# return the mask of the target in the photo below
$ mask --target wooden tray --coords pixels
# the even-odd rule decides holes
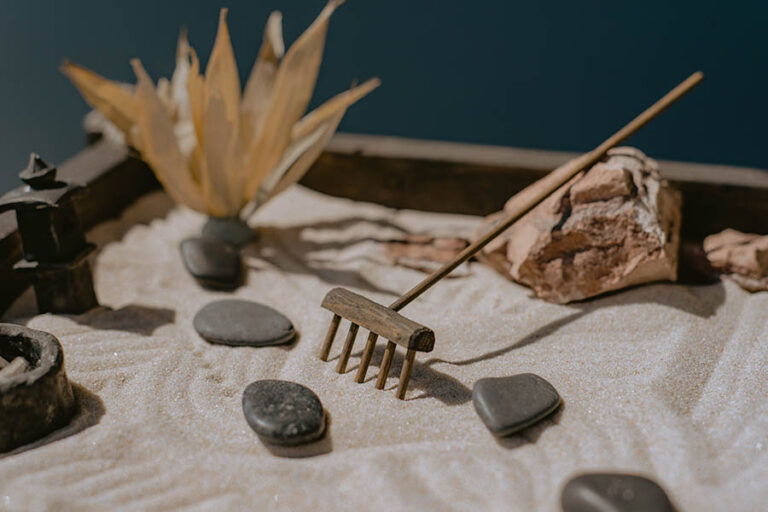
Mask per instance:
[[[575,155],[571,153],[416,140],[370,135],[337,134],[302,182],[305,186],[327,194],[399,208],[478,215],[484,215],[501,209],[507,198]],[[768,234],[768,171],[747,168],[665,161],[660,161],[661,172],[684,193],[682,238],[696,240],[729,227],[747,232]],[[100,139],[59,166],[59,177],[84,185],[90,192],[75,204],[86,229],[117,215],[140,196],[159,187],[149,168],[141,161],[129,155],[128,149]],[[12,270],[12,265],[22,257],[14,212],[7,212],[0,216],[0,311],[4,311],[29,284]]]

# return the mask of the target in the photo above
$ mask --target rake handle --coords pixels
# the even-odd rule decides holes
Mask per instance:
[[[390,309],[397,311],[407,305],[460,265],[469,259],[494,239],[503,233],[515,222],[579,172],[593,165],[603,158],[608,151],[632,135],[701,82],[704,74],[699,71],[694,73],[593,150],[567,162],[518,193],[507,203],[505,210],[510,211],[509,215],[492,229],[465,249],[453,260],[431,274],[391,304]]]

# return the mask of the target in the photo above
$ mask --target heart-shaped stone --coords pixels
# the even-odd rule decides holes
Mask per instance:
[[[498,436],[508,436],[526,428],[540,421],[555,411],[561,403],[561,399],[555,388],[544,379],[534,374],[527,373],[501,378],[486,378],[478,380],[475,384],[473,390],[473,402],[477,413],[492,433]]]

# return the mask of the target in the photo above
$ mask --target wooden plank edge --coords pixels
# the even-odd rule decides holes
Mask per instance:
[[[371,135],[337,134],[302,182],[305,186],[324,193],[396,208],[478,215],[485,215],[500,210],[509,197],[576,154],[572,153],[442,142],[413,140]],[[683,238],[698,239],[729,227],[747,232],[768,233],[768,175],[768,171],[758,169],[660,160],[661,173],[681,190],[684,198],[683,215]]]

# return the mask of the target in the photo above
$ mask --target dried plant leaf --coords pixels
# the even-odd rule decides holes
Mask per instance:
[[[254,206],[258,207],[264,204],[276,194],[275,190],[290,178],[288,174],[292,175],[301,172],[294,182],[301,178],[317,157],[335,130],[335,126],[331,126],[331,121],[319,127],[314,131],[295,141],[285,150],[283,157],[278,164],[262,182],[254,198]],[[338,119],[339,123],[343,115],[343,111]],[[290,183],[280,189],[287,188]],[[315,155],[308,157],[304,157],[309,154]],[[312,148],[318,148],[316,152]]]
[[[206,87],[205,82],[200,74],[199,60],[194,49],[190,48],[190,68],[187,79],[187,89],[192,117],[198,141],[204,140],[203,128],[203,124],[206,96]]]
[[[170,97],[173,104],[176,108],[174,115],[177,121],[191,121],[191,107],[189,99],[188,88],[187,84],[191,66],[190,61],[191,50],[186,29],[181,29],[177,43],[175,68],[170,81]]]
[[[227,116],[236,124],[238,116],[240,103],[240,84],[235,57],[232,47],[228,27],[226,21],[227,9],[221,9],[217,34],[213,49],[206,69],[205,78],[206,87],[209,95],[220,95],[225,105]]]
[[[220,14],[218,32],[212,53],[206,70],[205,83],[206,98],[203,125],[203,153],[205,157],[210,188],[208,197],[217,215],[236,215],[245,202],[242,198],[242,192],[239,182],[239,169],[233,169],[231,163],[237,150],[240,101],[240,85],[237,67],[226,21],[227,9],[221,9]]]
[[[138,59],[133,59],[131,63],[138,80],[135,94],[136,104],[136,118],[141,134],[143,156],[151,165],[157,176],[174,200],[202,212],[206,211],[200,192],[188,172],[186,162],[178,147],[170,117],[157,95],[154,85]]]
[[[312,131],[327,120],[334,117],[341,110],[345,110],[350,106],[368,94],[380,85],[381,81],[377,78],[373,78],[368,80],[359,86],[352,88],[337,95],[320,106],[305,116],[293,126],[292,133],[292,139],[297,139],[304,136]]]
[[[234,178],[230,163],[237,135],[236,131],[237,127],[228,116],[227,107],[222,97],[218,94],[209,92],[205,113],[204,124],[203,153],[205,157],[207,175],[206,186],[208,187],[206,197],[213,216],[235,216],[243,205],[242,197],[234,182]]]
[[[305,113],[313,92],[322,58],[329,17],[344,0],[331,0],[321,12],[318,17],[290,48],[278,69],[271,101],[259,134],[249,149],[247,155],[247,170],[248,178],[244,192],[247,199],[253,196],[260,182],[279,161],[283,152],[290,142],[292,125]]]
[[[188,161],[192,175],[201,185],[204,202],[208,203],[209,185],[208,173],[201,141],[204,141],[203,131],[204,107],[206,94],[205,89],[205,83],[200,73],[199,60],[193,48],[189,47],[188,52],[190,64],[186,82],[187,95],[196,139],[195,147],[190,155]]]
[[[170,80],[163,78],[154,85],[139,61],[131,61],[138,79],[135,94],[83,68],[67,63],[62,68],[89,102],[117,125],[150,165],[171,196],[178,202],[213,216],[242,216],[244,206],[262,203],[299,180],[307,172],[337,128],[347,108],[380,84],[376,78],[334,97],[309,114],[305,114],[317,80],[330,16],[344,0],[330,0],[315,20],[286,53],[282,35],[282,15],[275,10],[268,20],[259,54],[242,95],[237,68],[226,20],[227,10],[221,9],[216,40],[205,73],[201,74],[199,58],[190,45],[185,31],[180,32],[176,52],[176,67]]]
[[[66,60],[59,69],[70,79],[87,102],[102,113],[105,117],[113,123],[126,135],[130,135],[130,130],[135,121],[133,94],[122,85],[107,79],[83,67]]]
[[[320,155],[332,137],[346,112],[346,108],[336,113],[336,115],[318,127],[315,131],[321,133],[317,141],[309,147],[293,165],[287,171],[274,189],[269,193],[269,199],[274,197],[292,185],[298,182],[303,177]]]
[[[170,83],[166,78],[162,77],[158,81],[156,88],[156,92],[161,102],[168,112],[170,117],[173,115],[173,107],[171,102]]]
[[[284,45],[282,33],[282,13],[274,10],[267,21],[263,40],[260,50],[245,87],[241,108],[241,137],[243,142],[247,143],[253,139],[254,134],[258,133],[268,107],[277,73],[278,65],[284,54]]]

